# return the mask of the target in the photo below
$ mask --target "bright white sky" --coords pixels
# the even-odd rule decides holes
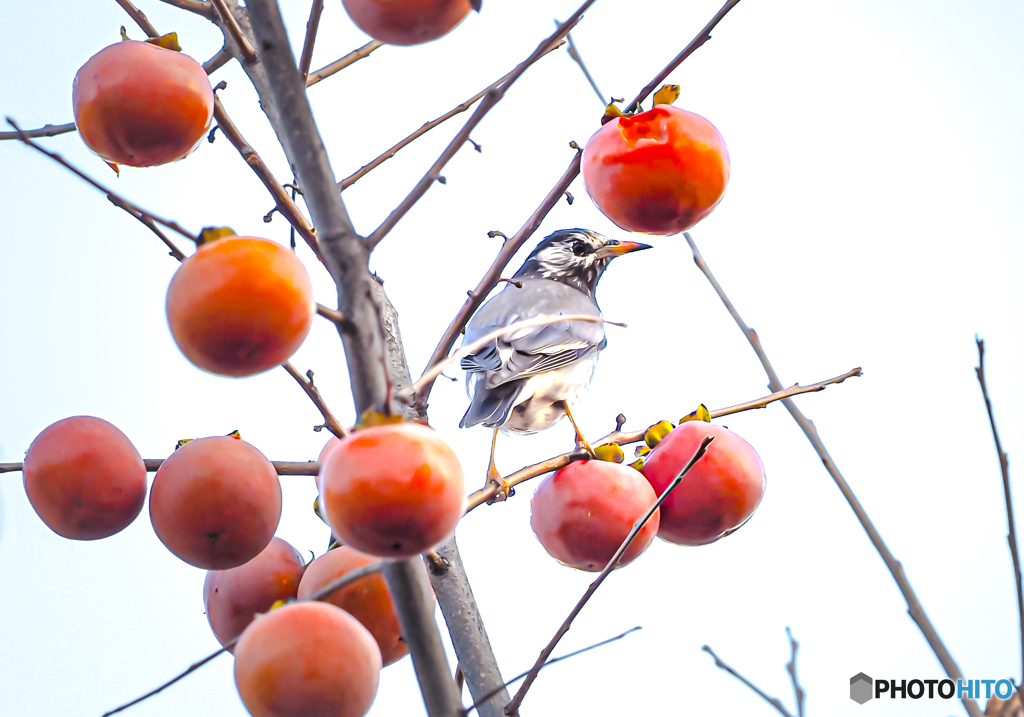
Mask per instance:
[[[974,373],[976,331],[989,342],[988,377],[1004,442],[1018,478],[1024,454],[1022,270],[1024,5],[1001,0],[743,1],[671,80],[684,88],[678,105],[708,117],[725,136],[734,164],[727,197],[693,235],[748,324],[756,327],[784,382],[815,382],[862,365],[866,376],[799,400],[905,569],[954,657],[971,679],[1020,677],[1018,628],[998,466]],[[911,619],[894,583],[808,443],[780,405],[724,421],[761,452],[769,486],[761,509],[742,531],[712,546],[686,550],[658,542],[641,559],[609,579],[563,642],[562,653],[642,624],[644,631],[541,676],[523,714],[770,714],[772,709],[714,666],[699,647],[706,643],[769,692],[791,705],[784,626],[801,641],[800,666],[809,715],[927,715],[963,713],[957,702],[903,701],[856,705],[847,698],[849,677],[941,678],[941,669]],[[199,373],[174,349],[163,315],[164,290],[176,264],[147,230],[64,170],[14,142],[0,145],[0,460],[18,461],[41,428],[69,414],[96,414],[121,427],[146,457],[165,456],[178,439],[236,430],[273,459],[313,459],[326,438],[309,430],[320,416],[283,371],[236,382]],[[4,519],[0,558],[0,714],[96,715],[144,692],[217,647],[202,611],[202,572],[175,559],[155,539],[146,515],[111,540],[68,542],[49,532],[30,509],[18,474],[0,476]],[[422,368],[438,337],[499,246],[487,230],[516,231],[571,159],[570,139],[583,143],[596,128],[601,107],[576,66],[560,51],[530,70],[474,134],[484,153],[465,148],[446,169],[447,186],[435,186],[386,240],[372,260],[396,305],[414,372]],[[630,326],[612,330],[580,422],[589,435],[603,435],[622,411],[634,427],[687,413],[701,401],[714,409],[766,394],[762,368],[677,237],[613,266],[598,292],[605,314]],[[487,2],[483,11],[440,42],[413,49],[387,48],[309,91],[339,177],[507,72],[575,8],[575,0]],[[591,579],[548,558],[529,530],[529,485],[508,503],[475,511],[459,528],[460,545],[503,671],[510,677],[528,666]],[[82,63],[132,25],[113,1],[40,2],[5,6],[0,42],[0,111],[31,127],[71,120],[71,78]],[[160,169],[126,170],[118,180],[72,135],[43,141],[142,205],[193,228],[214,224],[287,242],[286,223],[261,221],[272,201],[226,140],[203,146],[188,160]],[[719,0],[676,2],[601,0],[573,34],[603,92],[629,98],[715,14]],[[457,119],[402,153],[344,194],[359,231],[370,232],[423,172],[461,123]],[[226,656],[128,714],[242,716]],[[462,386],[441,382],[432,397],[431,421],[459,452],[474,488],[486,464],[487,431],[456,428],[466,403]],[[315,371],[317,383],[340,418],[352,420],[340,343],[328,323],[320,320],[293,363]],[[228,66],[222,101],[283,182],[287,168],[241,70]],[[322,551],[328,531],[312,514],[313,479],[284,477],[285,511],[278,534],[303,551]],[[158,29],[178,31],[185,51],[203,61],[220,47],[215,28],[151,0],[139,0]],[[544,435],[502,439],[498,463],[507,471],[570,448],[571,427],[561,424]],[[384,671],[374,715],[419,714],[421,705],[408,659]],[[325,12],[313,66],[322,66],[366,41],[332,0]],[[579,180],[541,230],[580,226],[623,237],[589,202]],[[307,0],[283,0],[293,40],[302,41]],[[321,302],[333,302],[329,278],[304,251]]]

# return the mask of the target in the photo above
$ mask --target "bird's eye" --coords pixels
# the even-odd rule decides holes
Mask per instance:
[[[575,240],[572,246],[572,250],[574,254],[579,257],[585,256],[588,252],[588,248],[585,242],[579,240]]]

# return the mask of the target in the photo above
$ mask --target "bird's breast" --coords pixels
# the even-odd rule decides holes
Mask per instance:
[[[524,384],[506,422],[501,427],[502,432],[526,434],[538,432],[554,425],[566,415],[565,402],[575,406],[581,401],[591,382],[596,368],[598,353],[594,353],[584,358],[555,370],[542,373],[528,378]]]

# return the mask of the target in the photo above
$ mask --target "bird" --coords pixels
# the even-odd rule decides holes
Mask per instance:
[[[493,429],[486,485],[497,482],[500,493],[509,496],[511,491],[494,464],[498,433],[532,434],[551,427],[567,416],[575,429],[577,444],[593,455],[593,450],[581,432],[572,412],[592,381],[599,353],[608,345],[603,323],[576,321],[524,328],[501,336],[461,357],[461,366],[467,373],[467,392],[471,402],[459,425],[464,428],[480,425]],[[541,240],[503,290],[481,306],[466,325],[463,347],[468,347],[494,331],[518,322],[548,315],[602,315],[595,294],[599,282],[613,258],[651,247],[635,241],[618,241],[584,228],[558,230]]]

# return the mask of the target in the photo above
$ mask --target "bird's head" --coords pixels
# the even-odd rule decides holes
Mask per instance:
[[[516,274],[515,278],[538,278],[554,280],[567,284],[593,297],[599,280],[612,259],[631,252],[650,248],[649,244],[627,241],[617,241],[587,229],[567,229],[557,231],[543,239],[530,255]]]

